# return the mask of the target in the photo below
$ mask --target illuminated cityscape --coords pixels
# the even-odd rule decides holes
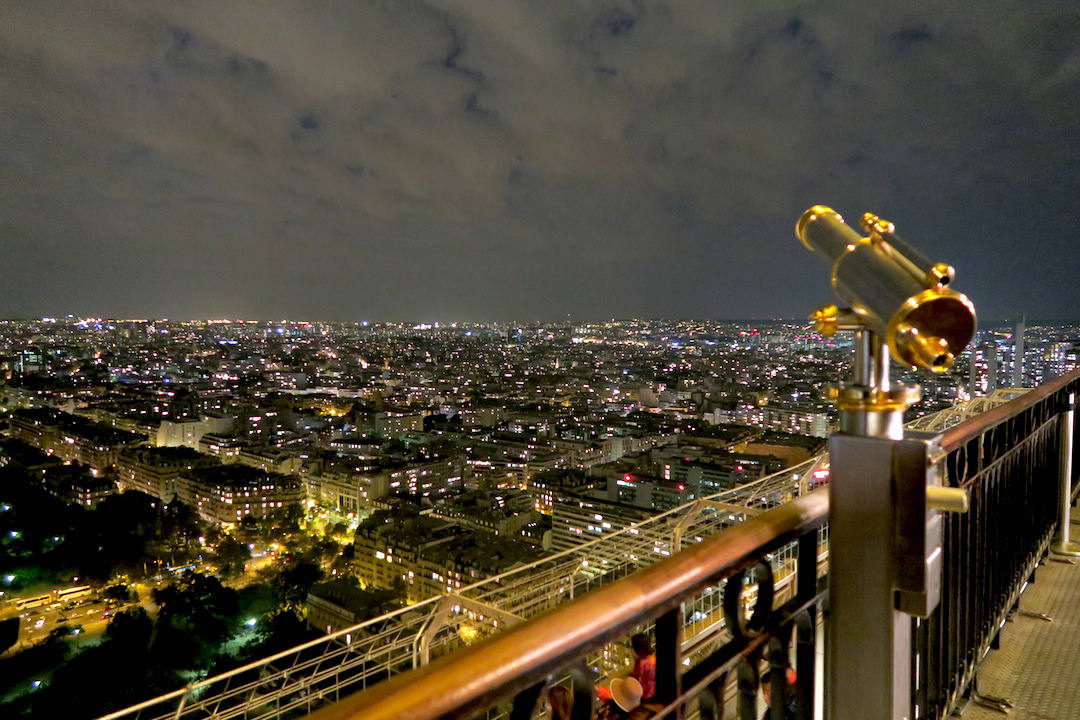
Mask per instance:
[[[1077,199],[1080,195],[1080,4],[1047,0],[912,4],[842,1],[721,4],[710,0],[230,2],[7,0],[0,13],[0,720],[866,720],[1080,720],[1080,425],[1080,300]]]
[[[820,455],[837,418],[825,390],[846,372],[849,342],[816,334],[801,322],[613,321],[585,324],[503,324],[127,321],[69,317],[0,322],[0,401],[7,430],[0,449],[3,476],[4,616],[19,619],[10,647],[42,656],[9,686],[11,704],[48,701],[49,688],[87,693],[88,716],[144,700],[155,693],[105,684],[92,693],[66,673],[131,641],[125,633],[158,633],[138,674],[156,678],[158,692],[324,634],[446,594],[647,522],[653,516],[793,470]],[[989,326],[950,372],[931,377],[912,419],[991,393],[1013,374],[1015,326]],[[1027,328],[1022,376],[1030,387],[1079,367],[1076,326],[1032,325]],[[186,593],[203,598],[205,617],[169,615]],[[169,634],[197,621],[215,628],[184,643]]]

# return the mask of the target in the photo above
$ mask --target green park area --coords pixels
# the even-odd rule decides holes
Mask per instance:
[[[165,503],[148,495],[131,491],[109,496],[90,509],[63,503],[44,491],[29,474],[10,468],[0,468],[0,584],[6,609],[0,624],[0,717],[95,718],[318,637],[304,622],[303,609],[310,588],[327,577],[347,578],[351,545],[340,545],[329,530],[309,531],[298,507],[256,522],[249,516],[228,534],[200,520],[194,509],[179,502]],[[15,599],[83,583],[93,587],[93,599],[115,610],[93,616],[98,628],[54,620],[28,643],[27,628],[38,614],[13,611]],[[253,549],[263,562],[254,562]]]

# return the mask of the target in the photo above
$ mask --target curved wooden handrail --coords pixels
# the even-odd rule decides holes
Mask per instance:
[[[636,626],[658,617],[702,589],[754,564],[763,554],[822,525],[828,513],[828,494],[823,488],[749,519],[626,578],[600,588],[568,604],[400,676],[313,712],[308,720],[418,720],[437,717],[460,717],[530,686],[579,657],[627,634]]]
[[[943,433],[942,448],[945,452],[952,452],[989,429],[1027,409],[1075,382],[1080,381],[1080,368],[1047,382],[1017,398],[958,424],[948,429]]]

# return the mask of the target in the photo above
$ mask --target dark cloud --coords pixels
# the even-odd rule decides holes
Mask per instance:
[[[611,315],[752,316],[800,315],[829,297],[824,271],[794,240],[790,226],[807,205],[826,202],[853,216],[868,208],[896,221],[910,239],[959,268],[958,286],[971,294],[984,316],[1074,317],[1080,304],[1075,236],[1080,144],[1080,7],[1044,0],[919,9],[880,4],[786,2],[740,8],[716,2],[586,2],[219,3],[196,6],[127,0],[89,5],[27,0],[5,4],[0,16],[0,242],[4,260],[0,316],[76,313],[111,315],[478,319]]]

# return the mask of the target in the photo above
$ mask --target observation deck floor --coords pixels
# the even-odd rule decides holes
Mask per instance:
[[[1019,604],[1021,611],[1046,614],[1052,618],[1051,622],[1016,613],[1002,630],[1000,649],[990,651],[977,670],[978,688],[982,693],[1010,699],[1015,706],[1008,715],[971,702],[962,715],[963,720],[1000,720],[1006,717],[1016,720],[1080,720],[1080,558],[1073,558],[1074,565],[1055,561],[1052,555],[1036,572],[1036,581],[1023,593]],[[1071,532],[1074,543],[1080,538],[1080,508],[1073,507]]]

